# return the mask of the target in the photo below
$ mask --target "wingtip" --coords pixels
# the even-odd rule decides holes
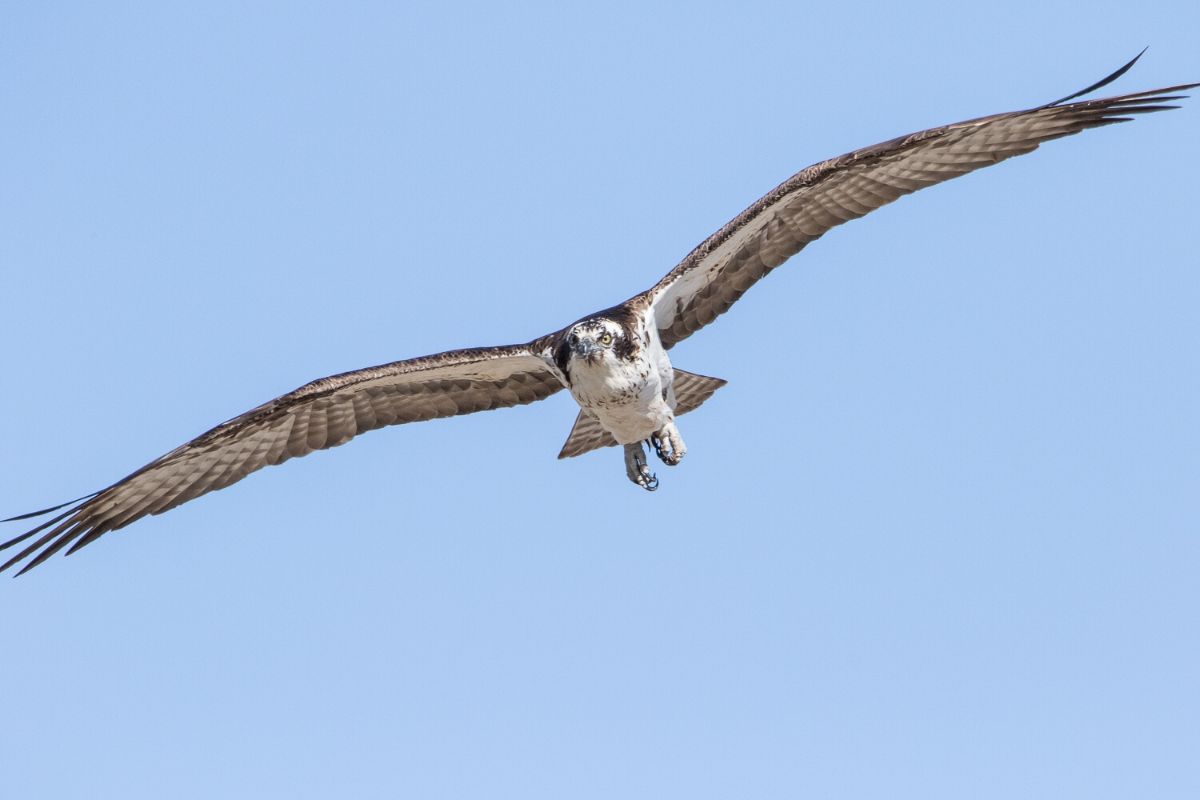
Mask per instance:
[[[1138,54],[1118,69],[1100,80],[1083,89],[1046,104],[1040,108],[1048,108],[1060,105],[1097,90],[1111,83],[1119,78],[1132,68],[1145,53],[1150,45],[1146,45]]]
[[[0,573],[8,570],[26,558],[33,558],[12,577],[18,576],[42,563],[65,546],[85,534],[87,526],[80,523],[75,516],[81,506],[71,506],[65,511],[22,534],[0,545],[0,551],[19,544],[50,528],[50,530],[12,556],[0,566]],[[86,540],[91,542],[99,534]],[[95,533],[94,529],[86,533]]]
[[[0,523],[19,521],[33,518],[44,515],[92,498],[96,496],[100,492],[93,492],[70,501],[55,506],[40,510],[17,515],[6,519],[0,520]]]
[[[0,566],[0,573],[9,570],[14,565],[21,560],[23,556],[19,555],[11,558]],[[16,573],[12,576],[14,577],[21,573]]]

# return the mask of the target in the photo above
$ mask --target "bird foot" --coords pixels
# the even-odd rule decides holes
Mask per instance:
[[[650,436],[650,442],[660,460],[670,466],[678,465],[686,453],[686,447],[674,423],[670,423],[661,430]]]
[[[650,471],[642,444],[638,443],[625,445],[625,458],[627,475],[632,482],[648,491],[654,491],[658,488],[659,482],[655,474]]]

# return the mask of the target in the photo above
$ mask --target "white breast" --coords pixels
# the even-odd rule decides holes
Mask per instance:
[[[576,362],[571,369],[571,393],[582,408],[590,410],[621,445],[645,440],[673,419],[673,392],[670,387],[673,373],[667,354],[659,342],[655,330],[650,346],[639,351],[638,357],[631,361],[617,359],[610,351],[594,364]]]

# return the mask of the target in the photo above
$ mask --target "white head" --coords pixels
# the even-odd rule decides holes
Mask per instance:
[[[595,316],[577,322],[564,332],[556,357],[559,367],[566,373],[577,367],[613,366],[622,361],[632,361],[640,349],[636,332],[622,324],[619,320],[604,316]]]

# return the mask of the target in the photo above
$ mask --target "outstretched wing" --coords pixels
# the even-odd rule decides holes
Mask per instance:
[[[0,551],[42,534],[0,566],[0,572],[33,555],[18,574],[29,570],[69,544],[71,553],[110,531],[119,529],[147,515],[158,514],[204,494],[231,485],[256,470],[316,451],[341,445],[360,433],[381,427],[530,403],[555,393],[563,386],[541,354],[529,345],[460,350],[383,365],[320,379],[227,421],[156,460],[113,485],[78,501],[11,519],[24,519],[68,509],[41,525],[0,545]]]
[[[758,280],[833,227],[862,216],[902,196],[1036,149],[1040,143],[1092,128],[1131,120],[1133,115],[1177,108],[1163,103],[1183,98],[1173,93],[1200,85],[1190,84],[1082,102],[1063,104],[1115,80],[1136,62],[1136,58],[1116,72],[1086,89],[1045,106],[970,120],[911,134],[810,166],[779,185],[698,246],[660,282],[634,300],[652,303],[663,344],[669,349],[725,312]]]

